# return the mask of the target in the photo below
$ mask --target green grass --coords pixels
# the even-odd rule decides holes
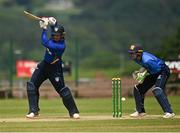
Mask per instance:
[[[40,99],[41,114],[40,118],[46,116],[52,119],[51,121],[27,121],[24,117],[27,112],[27,99],[18,99],[0,100],[0,131],[3,132],[12,131],[17,132],[19,131],[24,132],[28,131],[29,132],[38,132],[42,131],[49,132],[61,131],[66,132],[109,132],[142,132],[146,131],[157,132],[176,132],[180,131],[180,107],[179,100],[180,102],[180,97],[174,96],[169,98],[172,106],[177,117],[173,119],[164,119],[160,117],[151,118],[145,119],[120,119],[122,118],[104,120],[100,119],[94,120],[84,120],[83,117],[88,116],[110,116],[111,119],[112,111],[112,102],[110,98],[98,99],[76,99],[77,104],[80,110],[82,119],[77,120],[73,120],[68,118],[64,121],[60,119],[68,116],[68,114],[64,107],[62,103],[59,99]],[[147,97],[145,102],[145,106],[147,114],[152,115],[162,115],[163,113],[160,107],[154,97]],[[134,111],[134,99],[128,97],[123,103],[123,116],[127,116]],[[17,119],[15,122],[11,121],[2,121],[2,119],[11,119],[9,118]],[[25,122],[18,121],[18,119],[25,119]],[[53,119],[58,119],[59,120],[54,121]]]

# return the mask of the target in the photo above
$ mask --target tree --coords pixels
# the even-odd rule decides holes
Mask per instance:
[[[161,50],[162,54],[162,58],[163,57],[167,59],[177,59],[180,54],[180,26],[177,30],[177,31],[174,35],[167,38],[162,45],[162,52]]]

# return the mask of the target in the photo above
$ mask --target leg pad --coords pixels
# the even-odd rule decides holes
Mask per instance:
[[[172,113],[173,112],[170,105],[168,100],[167,97],[163,91],[160,87],[156,87],[153,89],[153,93],[161,107],[162,107],[163,111],[166,112]]]
[[[72,117],[74,113],[79,113],[79,112],[76,105],[73,97],[69,88],[67,87],[63,87],[65,88],[62,88],[60,92],[60,96],[62,97],[63,103],[69,112],[69,115]]]
[[[29,112],[32,113],[30,112],[37,113],[39,111],[38,104],[38,96],[35,86],[33,82],[27,82],[27,93],[29,104]]]

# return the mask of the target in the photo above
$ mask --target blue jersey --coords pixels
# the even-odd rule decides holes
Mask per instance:
[[[161,70],[165,69],[165,65],[166,66],[164,61],[151,54],[147,52],[143,52],[142,54],[142,58],[141,61],[136,60],[136,62],[142,66],[147,69],[147,71],[151,74],[155,74],[160,72]]]
[[[42,45],[46,47],[46,51],[44,57],[44,59],[47,63],[52,64],[56,63],[57,62],[61,62],[61,58],[64,51],[66,47],[65,42],[66,41],[62,40],[58,42],[56,42],[48,38],[47,34],[47,30],[43,29],[41,38],[42,44]]]

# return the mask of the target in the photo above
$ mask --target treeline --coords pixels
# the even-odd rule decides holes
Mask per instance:
[[[129,45],[134,42],[139,42],[148,50],[165,58],[177,58],[180,50],[179,45],[180,31],[178,30],[180,19],[180,8],[177,6],[180,5],[180,1],[163,0],[90,0],[73,0],[74,6],[72,9],[54,11],[45,9],[44,7],[48,0],[25,0],[2,0],[0,3],[0,19],[1,17],[0,26],[0,42],[1,46],[0,53],[1,53],[0,60],[0,71],[4,72],[8,70],[9,58],[9,52],[10,44],[13,43],[13,49],[22,51],[22,55],[14,55],[14,58],[33,59],[38,60],[42,59],[44,49],[40,43],[40,37],[41,31],[39,27],[38,22],[27,19],[23,14],[23,10],[28,10],[38,15],[55,16],[65,27],[67,34],[66,36],[67,40],[67,47],[66,52],[64,55],[64,59],[74,61],[74,57],[76,56],[75,45],[79,44],[79,55],[81,67],[88,68],[117,68],[121,66],[128,66],[128,60],[127,50]]]

